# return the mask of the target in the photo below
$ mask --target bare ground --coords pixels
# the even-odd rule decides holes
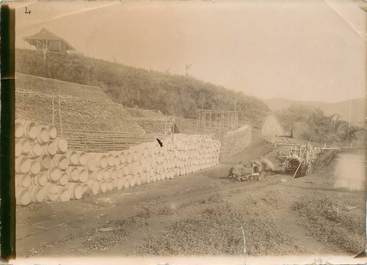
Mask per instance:
[[[246,254],[255,255],[320,254],[341,254],[354,255],[364,248],[365,200],[364,191],[351,191],[333,188],[335,177],[333,171],[335,165],[332,163],[311,175],[296,179],[286,175],[272,175],[259,182],[239,183],[224,178],[228,173],[230,165],[221,165],[215,168],[172,180],[145,185],[122,191],[116,191],[95,196],[86,197],[81,200],[61,203],[45,203],[17,208],[17,256],[82,255],[203,255],[244,254],[244,242],[241,227],[245,230]],[[270,151],[269,146],[262,142],[256,142],[244,153],[238,155],[236,159],[250,159]]]

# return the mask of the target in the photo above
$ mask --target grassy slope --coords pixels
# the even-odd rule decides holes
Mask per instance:
[[[16,118],[35,120],[43,124],[51,124],[53,119],[60,132],[60,126],[67,130],[115,131],[120,132],[125,132],[135,136],[142,135],[144,131],[132,118],[130,114],[122,105],[114,103],[111,100],[99,87],[88,86],[52,79],[16,73],[16,86],[17,90],[16,99]],[[52,103],[52,95],[62,95],[59,102],[57,96]],[[60,114],[59,111],[59,105],[60,103]]]
[[[270,109],[264,103],[256,98],[247,96],[241,93],[237,93],[216,85],[200,81],[190,77],[166,74],[155,71],[149,71],[123,65],[76,55],[48,54],[45,61],[41,52],[17,49],[16,64],[18,72],[42,76],[83,84],[100,86],[112,100],[129,107],[137,107],[156,110],[160,110],[163,114],[181,116],[187,118],[195,118],[199,108],[222,110],[233,110],[235,101],[240,114],[240,121],[245,123],[260,124]]]

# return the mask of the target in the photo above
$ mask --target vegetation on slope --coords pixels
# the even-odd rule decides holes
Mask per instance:
[[[251,123],[258,126],[269,111],[265,103],[255,98],[189,77],[166,74],[155,71],[150,71],[127,66],[102,60],[90,58],[78,55],[65,55],[53,53],[49,53],[44,57],[42,53],[37,51],[18,49],[16,55],[16,67],[18,72],[46,77],[88,85],[98,85],[116,102],[129,107],[138,107],[148,109],[160,110],[163,114],[179,116],[187,118],[197,118],[197,109],[233,110],[236,102],[236,107],[239,112],[240,123]]]
[[[306,107],[313,108],[317,108],[321,109],[325,115],[339,114],[341,119],[348,120],[351,124],[359,126],[363,126],[365,114],[364,113],[364,107],[367,99],[363,98],[347,99],[342,101],[336,102],[310,101],[303,101],[295,100],[280,98],[273,98],[264,101],[272,111],[277,111],[286,109],[293,105],[302,105]]]
[[[317,108],[313,108],[300,105],[291,105],[288,109],[277,111],[276,115],[284,128],[289,131],[293,128],[297,137],[310,141],[326,143],[345,143],[357,140],[362,137],[363,138],[364,131],[359,127],[350,125],[347,121],[340,119],[340,116],[336,114],[330,115],[325,115],[324,112]]]

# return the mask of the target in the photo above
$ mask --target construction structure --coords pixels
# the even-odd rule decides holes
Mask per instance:
[[[236,129],[239,127],[238,116],[238,111],[224,111],[212,110],[202,109],[198,111],[198,121],[197,125],[198,129],[204,130],[219,130],[224,131]]]

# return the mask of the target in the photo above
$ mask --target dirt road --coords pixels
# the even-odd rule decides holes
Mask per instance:
[[[259,182],[239,183],[223,178],[228,174],[229,164],[224,165],[205,171],[167,181],[145,185],[122,191],[116,191],[96,196],[85,197],[81,200],[61,203],[45,203],[17,208],[17,256],[70,255],[158,255],[242,254],[245,248],[249,255],[316,254],[356,254],[364,247],[364,216],[365,198],[363,190],[351,191],[345,188],[335,188],[335,161],[328,166],[311,175],[302,178],[294,179],[286,175],[272,175]],[[245,154],[239,154],[237,158],[250,159],[249,153],[257,156],[270,150],[267,144],[257,141]],[[244,242],[241,227],[244,229],[246,246]]]

